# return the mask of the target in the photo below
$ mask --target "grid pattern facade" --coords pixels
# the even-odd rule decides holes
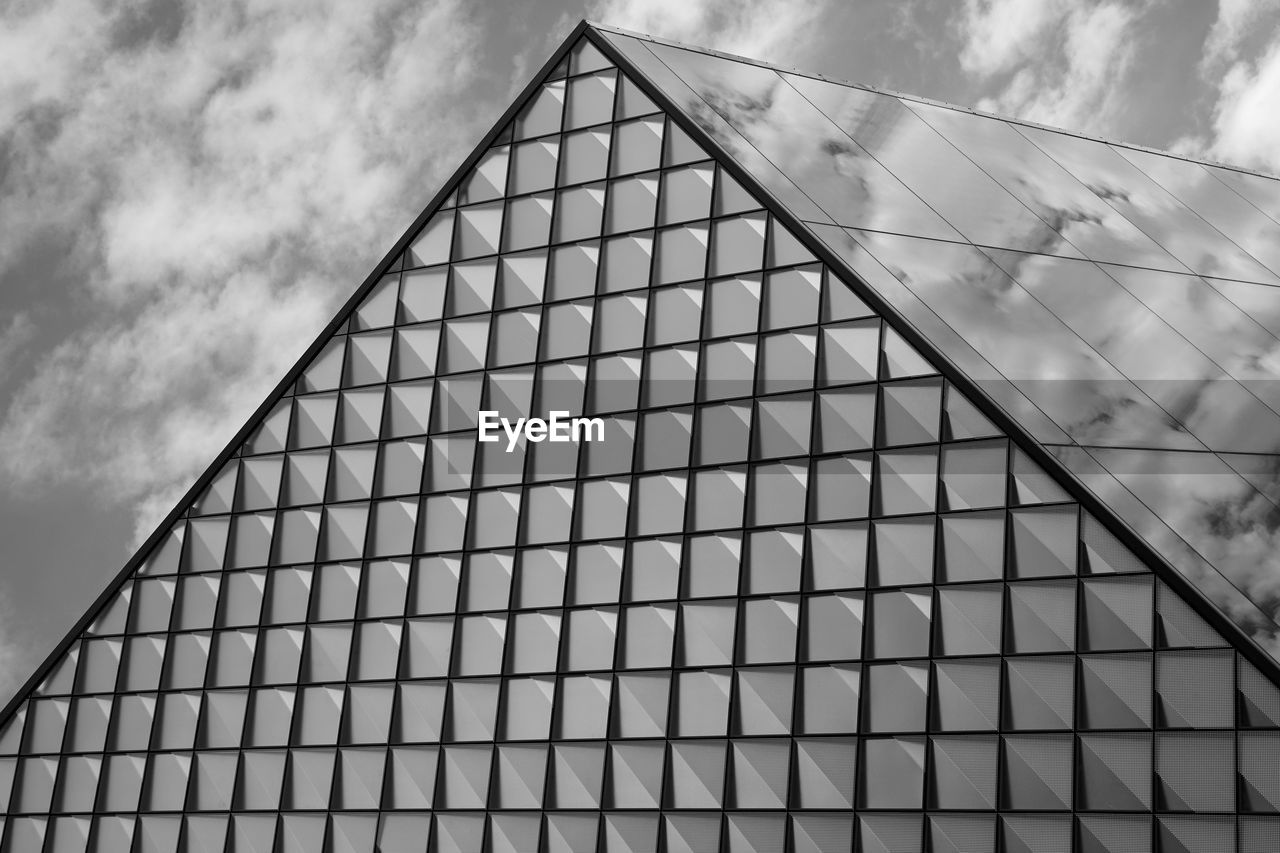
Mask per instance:
[[[625,75],[585,38],[570,52],[209,486],[0,731],[0,853],[284,851],[563,853],[582,851],[935,851],[1271,851],[1280,835],[1280,691],[989,421]],[[559,410],[603,419],[602,442],[479,442],[480,409],[515,417]]]

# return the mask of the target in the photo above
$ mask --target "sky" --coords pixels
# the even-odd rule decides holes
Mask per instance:
[[[799,69],[1280,175],[1280,0],[786,0],[547,0],[503,3],[454,0],[9,0],[0,11],[0,702],[20,686],[254,410],[567,33],[582,17]]]

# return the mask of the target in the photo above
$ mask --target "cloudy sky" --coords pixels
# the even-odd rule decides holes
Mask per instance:
[[[0,624],[0,701],[21,683],[240,425],[560,40],[583,17],[815,72],[1280,174],[1280,0],[969,0],[948,4],[913,0],[612,0],[471,3],[453,0],[13,0],[0,6]]]

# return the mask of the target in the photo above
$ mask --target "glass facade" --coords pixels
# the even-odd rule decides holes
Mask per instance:
[[[1280,497],[1280,384],[1276,383],[1280,327],[1280,184],[1273,179],[774,69],[606,30],[602,36],[686,114],[906,322],[1162,556],[1199,587],[1265,648],[1280,648],[1273,578],[1280,569],[1273,518]]]
[[[704,55],[591,29],[538,84],[264,416],[0,725],[0,853],[234,851],[831,853],[1273,851],[1280,836],[1280,693],[1266,671],[1206,619],[1021,447],[897,330],[904,320],[868,305],[886,275],[900,288],[880,295],[913,322],[895,294],[912,292],[921,311],[1004,293],[1042,306],[1060,294],[1021,270],[1071,277],[1070,300],[1083,301],[1098,276],[1141,255],[1156,273],[1231,290],[1176,264],[1213,263],[1212,273],[1249,271],[1248,255],[1176,243],[1177,259],[1145,235],[1156,226],[1099,227],[1094,219],[1047,221],[897,98],[805,90],[815,82]],[[1174,391],[1085,351],[1113,340],[1062,306],[1054,336],[1034,313],[959,333],[975,353],[1033,328],[1046,352],[1082,369],[1074,422],[1048,406],[1035,408],[1056,443],[1114,471],[1123,428],[1169,436],[1143,450],[1190,477],[1181,457],[1222,460],[1258,489],[1266,451],[1257,443],[1233,457],[1187,446],[1234,436],[1232,418],[1180,427],[1151,414]],[[795,173],[741,147],[774,137],[751,112],[786,102],[806,116],[788,130],[815,143],[819,119],[853,133],[829,162]],[[483,442],[481,410],[514,419],[556,413],[601,419],[600,439],[553,443],[526,433]],[[1021,379],[976,374],[998,403],[1037,400],[1045,377],[1024,361]],[[991,292],[958,278],[978,254],[1003,284]],[[1133,415],[1109,433],[1097,411],[1123,396]],[[814,235],[839,247],[840,267],[816,257]],[[773,198],[735,180],[726,150]],[[812,224],[796,234],[777,215],[779,203]],[[904,149],[888,151],[897,121],[914,122]],[[1174,523],[1178,511],[1139,495],[1149,512]],[[895,176],[922,159],[919,188]],[[884,243],[921,273],[886,264]],[[1161,228],[1207,229],[1171,214]]]

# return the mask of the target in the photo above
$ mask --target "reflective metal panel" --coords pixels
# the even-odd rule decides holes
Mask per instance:
[[[904,99],[903,103],[927,122],[996,181],[1056,230],[1084,256],[1097,260],[1184,271],[1184,266],[1146,234],[1018,132],[1012,123],[956,109]]]
[[[1081,253],[1014,196],[951,145],[895,97],[787,73],[782,77],[827,116],[864,151],[887,169],[972,243],[1079,257]],[[851,225],[855,223],[838,220],[839,224]]]
[[[1119,155],[1113,147],[1067,134],[1034,127],[1018,126],[1018,131],[1047,153],[1092,191],[1116,209],[1192,271],[1201,274],[1280,284],[1279,278],[1201,217]]]
[[[776,168],[800,187],[837,224],[947,238],[959,237],[956,231],[811,103],[770,69],[649,42],[634,45],[635,50],[646,47],[704,102],[703,110],[712,110]]]

